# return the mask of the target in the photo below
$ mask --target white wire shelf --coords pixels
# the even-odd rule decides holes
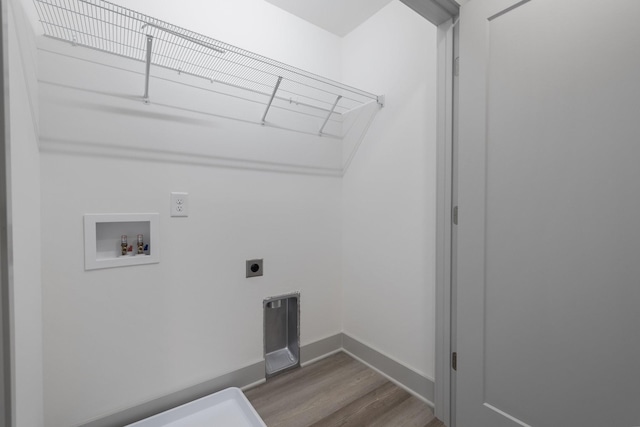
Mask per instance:
[[[149,100],[149,79],[151,66],[157,66],[251,92],[253,96],[264,98],[265,109],[260,121],[264,124],[270,107],[274,101],[300,107],[313,112],[325,120],[318,132],[322,134],[327,122],[374,101],[382,106],[384,98],[368,92],[349,86],[171,24],[103,0],[33,0],[46,36],[82,46],[129,58],[146,63],[146,82],[143,99]]]

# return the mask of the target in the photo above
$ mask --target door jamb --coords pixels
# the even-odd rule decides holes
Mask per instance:
[[[451,370],[452,332],[451,328],[452,300],[451,286],[452,246],[452,233],[453,137],[453,86],[454,60],[453,56],[454,36],[454,28],[457,22],[451,19],[438,26],[437,63],[438,71],[437,76],[437,182],[436,205],[436,292],[435,393],[434,397],[435,415],[449,427],[453,427],[452,421]]]
[[[11,427],[15,425],[14,410],[13,348],[12,323],[13,314],[11,301],[12,297],[11,293],[12,287],[10,197],[10,168],[9,164],[10,156],[9,108],[8,41],[8,0],[0,0],[0,46],[1,50],[0,57],[0,117],[0,427]]]

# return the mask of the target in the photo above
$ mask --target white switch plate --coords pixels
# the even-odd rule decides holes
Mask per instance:
[[[178,192],[171,192],[171,200],[170,215],[173,217],[188,217],[188,193]]]

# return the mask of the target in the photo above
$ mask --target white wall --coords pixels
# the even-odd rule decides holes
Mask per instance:
[[[11,208],[11,224],[13,236],[13,312],[15,392],[15,422],[17,426],[43,426],[43,392],[42,373],[43,369],[41,288],[40,159],[38,144],[38,115],[35,49],[35,39],[19,2],[9,1],[8,5],[9,87],[10,176],[11,186],[9,201]]]
[[[153,72],[169,80],[153,79],[152,105],[144,105],[140,100],[143,79],[137,63],[49,40],[40,40],[39,63],[41,114],[44,358],[45,419],[47,427],[76,425],[194,385],[262,360],[262,300],[266,297],[301,290],[301,340],[302,346],[340,332],[341,210],[340,181],[341,147],[335,140],[209,116],[204,112],[219,100],[210,93],[180,83],[201,84],[194,79],[158,70]],[[161,264],[84,272],[83,237],[83,213],[160,212]],[[298,29],[297,39],[306,40],[305,51],[333,43],[335,37],[307,25]],[[169,218],[169,192],[189,192],[190,212],[189,218]],[[264,278],[245,279],[245,259],[265,258]],[[242,2],[224,19],[235,19],[240,29],[247,15]],[[281,35],[277,25],[273,34],[265,31],[260,38],[276,42]],[[339,71],[339,55],[322,60],[335,68]],[[282,22],[290,18],[282,12]]]
[[[344,38],[343,63],[343,81],[348,84],[356,84],[364,90],[372,90],[386,94],[386,105],[377,115],[345,174],[343,181],[343,282],[344,332],[433,380],[435,351],[435,216],[436,158],[436,28],[398,1],[394,1],[350,34]]]
[[[295,290],[301,290],[302,318],[302,346],[340,331],[339,179],[219,168],[176,163],[89,157],[47,153],[43,155],[43,206],[45,357],[45,403],[47,426],[72,425],[159,397],[262,360],[262,298]],[[160,212],[161,264],[84,272],[82,214],[89,212]],[[190,217],[185,219],[168,217],[170,190],[190,192]],[[244,279],[244,260],[265,257],[265,277]]]

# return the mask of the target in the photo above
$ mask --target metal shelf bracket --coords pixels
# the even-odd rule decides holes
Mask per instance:
[[[146,55],[145,78],[145,90],[143,98],[145,104],[149,104],[149,91],[150,71],[152,54],[153,36],[147,34],[146,45]]]
[[[279,87],[281,83],[283,78],[280,76],[277,81],[266,108],[261,120],[262,125],[266,124],[265,123],[266,117],[269,110],[272,104]]]
[[[342,95],[339,95],[336,99],[331,109],[325,119],[319,131],[319,135],[322,135],[325,127],[327,123],[334,111],[338,103],[342,97]]]

